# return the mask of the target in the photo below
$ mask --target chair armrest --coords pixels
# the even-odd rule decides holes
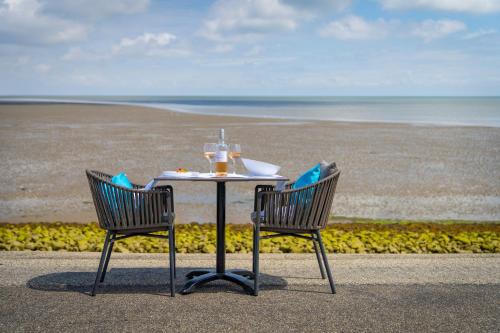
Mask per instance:
[[[173,187],[170,185],[166,185],[162,186],[157,186],[149,190],[144,190],[144,188],[130,189],[126,191],[134,193],[142,194],[142,198],[149,198],[153,200],[160,200],[164,205],[165,211],[158,213],[162,214],[167,213],[174,212],[174,208]]]
[[[258,205],[257,204],[258,194],[264,192],[271,192],[280,193],[284,191],[291,190],[294,183],[294,182],[290,183],[285,184],[285,187],[283,191],[276,191],[276,186],[274,185],[258,185],[255,187],[254,202],[254,211],[258,211],[257,210]]]
[[[257,213],[258,221],[263,222],[263,220],[271,224],[277,220],[281,220],[283,214],[293,211],[304,208],[304,206],[311,202],[314,195],[314,191],[315,185],[296,189],[286,189],[282,191],[264,190],[257,192],[255,201],[254,210]]]
[[[255,187],[254,202],[254,211],[257,211],[257,207],[259,207],[257,204],[258,195],[259,193],[273,191],[275,188],[275,186],[271,185],[258,185]]]
[[[163,195],[161,196],[166,196],[169,201],[168,200],[167,206],[167,210],[173,212],[174,212],[174,194],[173,187],[170,185],[163,185],[161,186],[156,186],[151,190],[149,191],[158,191]],[[164,193],[168,193],[168,195],[166,194]]]

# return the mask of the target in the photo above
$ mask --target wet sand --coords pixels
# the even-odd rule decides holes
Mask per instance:
[[[316,121],[293,121],[194,115],[132,106],[49,104],[0,105],[0,222],[51,221],[85,222],[97,220],[84,172],[85,168],[101,170],[113,174],[123,169],[134,182],[145,183],[163,171],[184,167],[199,171],[207,171],[208,165],[202,154],[202,143],[216,141],[218,127],[223,127],[230,142],[241,142],[244,156],[281,165],[283,175],[293,178],[322,159],[336,161],[342,171],[333,211],[336,215],[381,218],[500,220],[500,128],[476,127],[455,127]],[[178,222],[215,222],[215,184],[177,183],[175,187]],[[253,184],[228,184],[228,221],[235,223],[248,223],[253,201]]]

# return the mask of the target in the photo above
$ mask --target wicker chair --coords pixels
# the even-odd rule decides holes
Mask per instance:
[[[116,241],[135,236],[144,236],[160,238],[169,240],[170,272],[170,285],[171,297],[175,296],[175,242],[173,188],[169,186],[156,187],[148,191],[144,191],[142,186],[134,184],[132,190],[111,183],[111,176],[102,172],[86,170],[88,180],[97,214],[100,227],[107,230],[102,253],[95,281],[91,293],[94,297],[98,283],[103,282],[105,277],[113,246]],[[168,235],[155,234],[162,231],[167,231]]]
[[[258,296],[259,286],[259,247],[260,239],[265,239],[283,236],[292,236],[307,239],[313,241],[314,247],[322,278],[325,279],[325,267],[332,293],[335,294],[335,287],[325,250],[321,237],[320,230],[325,228],[328,221],[337,184],[340,174],[340,170],[335,170],[331,175],[311,185],[297,189],[292,189],[293,183],[287,184],[283,191],[276,191],[274,186],[266,185],[258,185],[255,189],[254,211],[251,218],[254,223],[253,250],[253,264],[254,294]],[[261,236],[260,231],[273,232],[270,234]]]

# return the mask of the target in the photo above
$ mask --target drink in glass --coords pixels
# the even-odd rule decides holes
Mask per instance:
[[[229,157],[231,159],[232,163],[232,169],[233,169],[232,173],[235,174],[236,174],[236,160],[241,157],[241,148],[240,144],[230,144]]]
[[[204,146],[203,151],[204,149],[204,156],[208,161],[210,165],[210,174],[213,174],[213,164],[215,156],[216,146],[216,144],[214,143],[205,143]]]

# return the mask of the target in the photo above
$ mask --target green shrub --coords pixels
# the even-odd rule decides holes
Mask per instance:
[[[405,221],[401,222],[389,221],[350,220],[346,223],[331,223],[322,233],[327,252],[344,253],[500,253],[500,223],[429,223]],[[44,223],[29,223],[25,224],[0,224],[0,251],[28,250],[37,251],[101,251],[105,232],[94,223],[86,224]],[[176,229],[176,251],[180,253],[214,253],[216,248],[216,230],[213,224],[177,224]],[[290,237],[280,237],[261,241],[261,252],[266,253],[309,253],[314,251],[311,241]],[[155,238],[133,237],[117,242],[115,252],[156,253],[166,252],[168,248],[167,241]],[[248,225],[228,225],[226,235],[226,249],[228,253],[249,253],[252,249],[252,228]]]

